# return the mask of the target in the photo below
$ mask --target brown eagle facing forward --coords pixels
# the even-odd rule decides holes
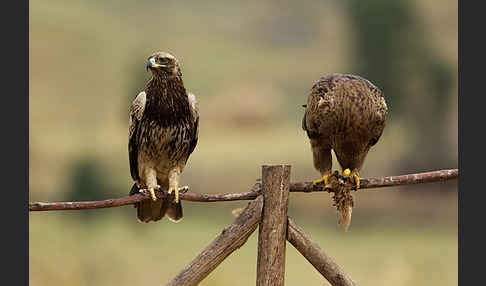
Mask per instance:
[[[331,74],[319,79],[313,86],[309,95],[304,116],[302,122],[302,126],[310,140],[313,155],[314,167],[322,174],[322,179],[314,181],[314,185],[324,182],[327,186],[332,166],[331,149],[333,150],[341,167],[342,173],[347,177],[353,178],[356,185],[356,191],[359,187],[359,173],[369,149],[376,144],[381,136],[385,126],[387,107],[383,93],[369,81],[359,76],[347,74]]]
[[[166,214],[171,220],[178,222],[183,216],[181,202],[179,198],[179,191],[187,189],[187,186],[179,188],[179,178],[191,153],[193,152],[198,140],[198,133],[199,113],[196,99],[193,94],[187,93],[183,83],[181,70],[178,61],[173,55],[163,52],[156,52],[149,57],[146,68],[151,71],[152,75],[146,86],[145,91],[140,92],[133,102],[130,108],[129,127],[129,140],[128,144],[130,169],[131,175],[135,183],[130,192],[130,196],[139,192],[151,193],[152,200],[146,200],[136,203],[137,217],[141,222],[158,221]],[[164,199],[157,199],[154,192],[159,189],[167,190],[169,195],[174,192],[174,196],[169,196]]]

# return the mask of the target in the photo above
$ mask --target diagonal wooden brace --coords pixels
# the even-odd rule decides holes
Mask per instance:
[[[242,246],[256,229],[261,219],[263,203],[263,197],[259,196],[255,200],[251,201],[248,205],[229,227],[224,229],[212,242],[209,246],[205,249],[192,261],[175,277],[165,285],[178,286],[189,286],[196,285],[209,275],[220,263],[234,251]]]
[[[287,224],[287,239],[316,269],[318,271],[326,278],[331,285],[336,286],[358,286],[346,273],[344,273],[341,269],[313,240],[309,238],[305,232],[301,228],[297,226],[289,216]]]

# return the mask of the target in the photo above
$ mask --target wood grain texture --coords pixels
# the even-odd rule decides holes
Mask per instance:
[[[287,239],[315,268],[318,271],[328,280],[331,285],[336,286],[356,286],[357,284],[345,273],[339,267],[312,239],[308,237],[302,229],[298,227],[292,219],[288,217],[288,224]]]
[[[251,201],[248,205],[229,227],[224,229],[212,242],[209,246],[205,249],[192,261],[174,278],[165,285],[169,286],[186,286],[197,285],[205,278],[227,257],[233,252],[244,244],[257,227],[262,215],[263,197],[259,196],[255,200]]]
[[[263,212],[261,221],[259,227],[258,248],[257,269],[257,286],[267,286],[272,285],[279,286],[284,285],[285,269],[286,236],[287,222],[287,212],[289,196],[290,182],[290,173],[291,167],[288,165],[277,165],[273,166],[262,166],[262,193],[264,200]]]

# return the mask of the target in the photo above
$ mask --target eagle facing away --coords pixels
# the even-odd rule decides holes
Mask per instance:
[[[313,184],[318,184],[324,182],[327,186],[332,166],[331,149],[333,150],[341,167],[341,171],[346,177],[353,178],[356,185],[356,191],[359,187],[359,172],[362,167],[365,158],[370,148],[376,144],[381,136],[385,126],[387,107],[383,93],[369,81],[359,76],[347,74],[331,74],[319,79],[313,86],[309,95],[302,123],[302,127],[306,132],[309,139],[313,155],[314,167],[322,174],[322,179],[316,180]]]
[[[173,221],[177,222],[183,217],[182,206],[179,197],[179,191],[186,190],[187,186],[179,187],[179,178],[190,155],[194,150],[198,140],[199,111],[195,95],[187,93],[183,83],[181,70],[178,61],[173,55],[163,52],[156,52],[148,58],[146,69],[151,71],[152,75],[146,86],[145,91],[140,92],[133,101],[130,108],[129,125],[129,138],[128,143],[130,172],[135,183],[130,191],[130,195],[142,192],[151,194],[152,200],[146,200],[136,203],[137,217],[141,222],[159,221],[166,214]],[[164,199],[157,199],[154,190],[167,190],[169,195],[174,191],[174,197],[169,196]]]

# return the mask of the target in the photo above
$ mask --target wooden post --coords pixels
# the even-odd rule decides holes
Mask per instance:
[[[289,194],[290,178],[291,165],[264,165],[262,168],[262,193],[264,200],[262,219],[259,226],[258,247],[257,274],[256,286],[284,286],[285,266],[286,236],[287,226],[287,214]]]
[[[262,214],[263,200],[262,196],[259,196],[249,204],[235,220],[231,225],[224,229],[220,235],[216,237],[210,245],[192,261],[175,277],[166,285],[169,286],[192,286],[197,285],[205,278],[229,255],[244,244],[252,233],[256,230]]]
[[[308,237],[302,229],[297,226],[293,220],[289,216],[288,221],[288,241],[312,264],[329,282],[332,286],[357,286],[357,284],[345,273],[341,269],[313,240]]]

